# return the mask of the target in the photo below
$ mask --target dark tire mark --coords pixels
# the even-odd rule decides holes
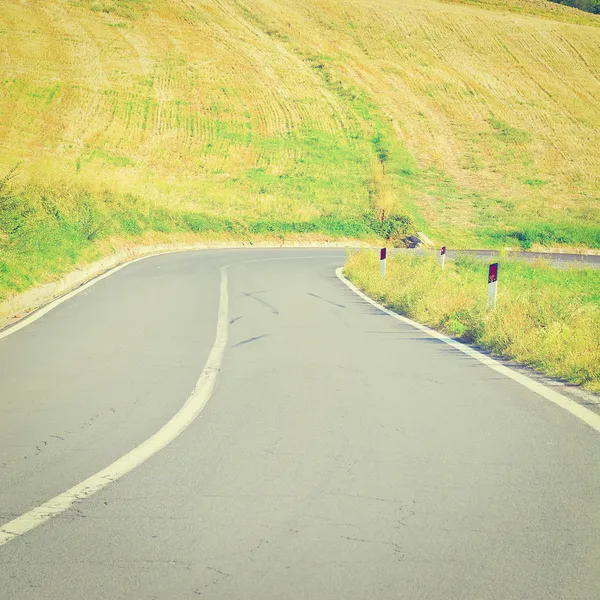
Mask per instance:
[[[243,345],[248,344],[261,339],[269,336],[271,334],[264,334],[262,335],[253,337],[240,342],[232,346],[232,348],[235,348]]]
[[[266,301],[260,298],[255,295],[256,294],[263,293],[261,292],[256,292],[250,293],[242,292],[243,295],[247,297],[251,298],[255,300],[269,308],[273,314],[278,315],[280,314],[277,308],[276,308],[272,305]]]
[[[307,295],[311,296],[318,299],[335,306],[341,308],[346,308],[346,306],[337,303],[324,298],[318,295],[313,293],[307,292]]]

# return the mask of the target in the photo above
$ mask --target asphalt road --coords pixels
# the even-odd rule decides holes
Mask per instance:
[[[509,258],[526,262],[533,263],[540,260],[545,261],[557,267],[564,268],[572,267],[600,269],[600,255],[589,255],[569,253],[535,252],[513,251],[508,253]],[[458,250],[448,249],[447,256],[450,259],[454,259],[462,255],[472,256],[483,261],[490,261],[498,257],[498,251],[492,250]],[[433,250],[415,249],[416,250],[392,249],[392,253],[397,252],[413,252],[419,254],[424,254]],[[439,252],[439,249],[434,250]]]
[[[509,253],[509,257],[528,262],[534,262],[539,260],[543,260],[559,267],[570,267],[593,268],[600,269],[600,255],[588,255],[565,253],[537,252],[525,252],[517,251]],[[490,260],[498,256],[498,252],[490,250],[468,250],[456,251],[450,250],[448,253],[449,259],[464,254],[472,255],[483,260]]]
[[[166,255],[138,262],[97,283],[22,330],[0,341],[0,527],[106,467],[151,436],[181,408],[193,389],[215,341],[221,268],[228,267],[228,340],[216,390],[200,416],[170,444],[133,471],[39,527],[0,546],[0,599],[226,599],[593,600],[600,598],[600,433],[540,396],[447,345],[384,314],[357,297],[334,274],[345,258],[340,250],[233,250]]]

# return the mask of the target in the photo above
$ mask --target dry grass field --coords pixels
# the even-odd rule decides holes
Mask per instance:
[[[5,0],[0,11],[0,179],[18,162],[17,177],[0,189],[0,293],[25,288],[46,275],[67,270],[102,239],[140,235],[149,229],[165,235],[213,230],[223,236],[302,233],[363,236],[378,232],[371,222],[385,212],[405,228],[425,231],[436,241],[455,246],[547,245],[600,246],[600,18],[539,0]],[[27,271],[23,256],[33,264],[44,251],[45,263]]]

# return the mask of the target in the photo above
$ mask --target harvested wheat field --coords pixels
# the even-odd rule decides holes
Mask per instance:
[[[68,260],[77,262],[87,244],[109,237],[142,235],[145,231],[176,232],[182,229],[255,234],[292,231],[362,236],[424,231],[435,240],[456,246],[548,245],[600,246],[600,18],[541,0],[438,1],[422,0],[3,0],[0,15],[0,178],[18,163],[19,167],[4,187],[28,209],[5,214],[0,239],[6,250],[3,287],[23,288],[61,265],[43,267],[35,276],[18,275],[11,252],[32,253],[37,246],[23,237],[23,228],[57,227],[53,219],[82,223],[87,223]]]

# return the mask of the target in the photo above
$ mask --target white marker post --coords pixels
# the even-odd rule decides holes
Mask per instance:
[[[440,260],[441,268],[444,269],[446,257],[446,246],[442,246],[441,250],[440,251]]]
[[[385,277],[386,273],[387,252],[387,248],[382,248],[380,252],[380,271],[381,277]]]
[[[488,291],[487,308],[496,308],[497,294],[497,285],[499,265],[498,263],[494,263],[489,265],[488,284]]]

